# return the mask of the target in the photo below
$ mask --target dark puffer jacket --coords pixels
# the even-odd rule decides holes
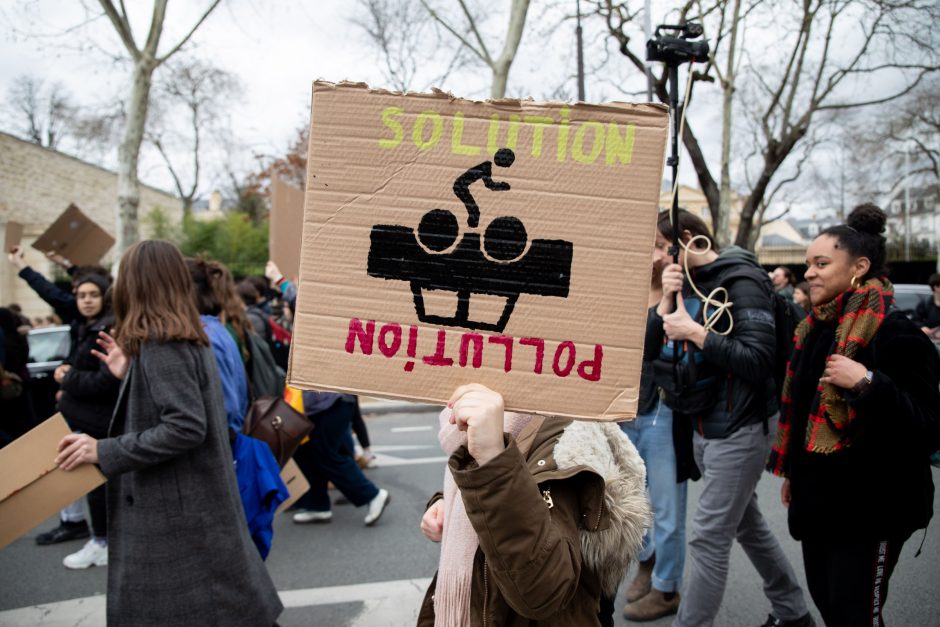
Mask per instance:
[[[706,438],[725,438],[742,427],[762,422],[778,410],[773,375],[776,339],[771,284],[769,278],[757,263],[753,253],[733,246],[722,251],[715,262],[692,269],[692,278],[699,290],[706,296],[719,285],[728,289],[733,325],[730,335],[708,333],[702,351],[706,361],[719,370],[717,400],[712,411],[692,417],[696,430]],[[664,339],[662,318],[652,309],[647,327],[646,352],[659,351]],[[686,282],[684,296],[694,294]],[[751,266],[750,270],[742,271],[741,265]]]
[[[114,321],[109,314],[102,318],[77,326],[77,341],[68,362],[72,367],[64,377],[60,387],[62,394],[57,406],[72,429],[86,433],[98,439],[106,437],[108,427],[118,395],[121,382],[111,374],[106,365],[90,352],[98,347],[96,343],[99,331],[109,331]]]

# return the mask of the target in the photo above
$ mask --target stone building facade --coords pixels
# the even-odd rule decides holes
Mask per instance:
[[[49,278],[54,275],[52,264],[30,244],[72,203],[109,233],[114,234],[116,222],[117,177],[116,173],[57,151],[41,147],[0,131],[0,242],[4,241],[7,222],[16,222],[24,225],[23,246],[29,265]],[[15,302],[22,306],[25,314],[31,317],[49,314],[51,309],[18,277],[16,267],[8,262],[5,255],[0,262],[0,306]],[[143,219],[153,208],[160,208],[175,224],[182,220],[182,202],[174,194],[142,184],[140,208],[141,237],[149,236]],[[113,249],[101,262],[105,265],[111,264],[114,253]]]

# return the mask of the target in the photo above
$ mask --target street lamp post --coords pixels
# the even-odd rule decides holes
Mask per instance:
[[[911,234],[910,211],[910,183],[911,177],[909,151],[909,144],[905,143],[904,153],[905,175],[904,202],[904,230],[905,234],[904,253],[904,259],[909,262],[911,259]]]
[[[581,103],[585,101],[585,86],[582,31],[580,5],[580,0],[576,0],[577,22],[576,29],[577,51],[577,67],[578,89],[578,99]]]

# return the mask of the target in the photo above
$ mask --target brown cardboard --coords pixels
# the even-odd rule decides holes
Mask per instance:
[[[310,489],[310,485],[294,460],[290,459],[281,471],[280,476],[290,495],[287,500],[281,503],[275,513],[280,513],[286,510],[290,507],[302,496]]]
[[[271,186],[271,207],[269,221],[269,256],[277,265],[282,274],[292,281],[296,281],[299,275],[304,211],[304,191],[284,181],[279,176],[273,176]]]
[[[0,549],[22,536],[60,510],[105,482],[105,478],[93,465],[85,464],[71,471],[63,471],[54,464],[59,441],[71,432],[62,415],[57,413],[0,451]]]
[[[15,248],[19,246],[21,242],[24,229],[23,225],[19,223],[10,221],[6,223],[5,227],[4,248],[4,253],[10,253]]]
[[[445,402],[457,386],[476,381],[502,393],[509,410],[588,419],[619,420],[636,415],[655,225],[668,129],[667,108],[648,104],[569,105],[512,100],[473,102],[441,93],[407,95],[369,90],[365,85],[314,83],[299,291],[289,375],[290,385],[302,389],[332,390],[433,403]],[[441,234],[456,227],[458,235],[430,237],[419,243],[414,233],[435,222]],[[480,213],[478,227],[472,227],[466,189],[473,196]],[[460,291],[471,292],[466,312],[457,304]],[[524,248],[517,222],[496,218],[515,217],[526,229]],[[510,292],[520,293],[512,309]]]
[[[33,247],[45,253],[52,252],[62,255],[75,265],[84,265],[97,264],[116,242],[114,238],[72,203],[41,236],[32,243]]]

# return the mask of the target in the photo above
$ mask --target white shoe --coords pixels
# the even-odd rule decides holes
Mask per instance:
[[[295,513],[292,518],[294,523],[320,523],[329,522],[332,517],[332,511],[318,511],[311,510],[307,511],[300,511]]]
[[[370,526],[378,521],[390,499],[388,491],[384,489],[380,489],[377,495],[369,502],[367,515],[365,516],[364,520],[365,526]]]
[[[106,544],[102,544],[93,539],[87,542],[80,550],[65,557],[63,561],[64,566],[70,569],[85,569],[91,566],[108,566],[108,549]]]

